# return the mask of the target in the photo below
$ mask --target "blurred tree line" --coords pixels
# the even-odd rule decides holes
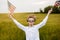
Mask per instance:
[[[50,6],[47,7],[46,8],[45,6],[44,11],[40,9],[40,13],[47,13],[52,7],[53,9],[52,13],[56,13],[60,14],[60,7]]]

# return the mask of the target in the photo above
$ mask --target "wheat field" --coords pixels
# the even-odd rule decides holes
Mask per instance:
[[[0,14],[0,40],[26,40],[25,32],[18,28],[10,18],[9,18],[8,14]],[[41,40],[60,40],[60,14],[50,14],[47,22],[46,25],[39,29],[40,37]],[[28,24],[26,20],[28,15],[30,15],[30,12],[29,14],[25,13],[19,13],[21,14],[18,13],[16,14],[14,14],[15,19],[25,26],[28,26]],[[47,14],[33,14],[36,16],[36,20],[35,25],[39,23],[43,20],[46,15]]]

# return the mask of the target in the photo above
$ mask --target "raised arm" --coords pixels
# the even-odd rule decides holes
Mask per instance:
[[[46,23],[48,19],[49,14],[52,12],[52,7],[48,12],[47,16],[44,18],[42,22],[36,25],[37,30],[38,29],[44,26]]]
[[[10,15],[10,17],[17,26],[19,28],[23,30],[25,30],[27,28],[24,26],[15,19]]]

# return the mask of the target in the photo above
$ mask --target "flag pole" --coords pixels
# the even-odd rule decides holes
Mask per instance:
[[[9,9],[8,7],[8,18],[10,16]],[[7,1],[7,8],[8,6],[8,0]]]

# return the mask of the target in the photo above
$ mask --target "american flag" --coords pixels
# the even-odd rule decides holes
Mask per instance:
[[[57,6],[55,7],[60,6],[60,0],[59,0],[55,2],[54,6]]]
[[[11,14],[12,13],[13,13],[16,8],[13,4],[8,1],[7,0],[8,4],[8,8]]]

